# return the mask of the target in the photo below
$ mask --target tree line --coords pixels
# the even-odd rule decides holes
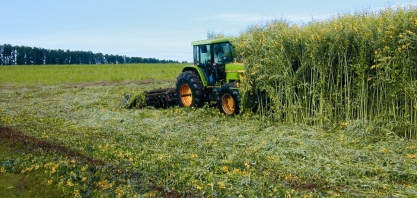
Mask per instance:
[[[58,64],[119,64],[142,63],[178,63],[178,61],[170,60],[161,60],[154,58],[130,57],[123,55],[111,55],[99,53],[94,53],[90,51],[77,51],[63,50],[59,49],[57,50],[53,50],[35,47],[17,46],[13,46],[9,44],[0,45],[0,65],[35,65]]]

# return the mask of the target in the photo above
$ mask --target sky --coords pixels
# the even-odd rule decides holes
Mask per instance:
[[[350,0],[346,1],[330,0],[214,0],[117,0],[0,0],[0,45],[5,44],[53,49],[58,49],[76,51],[90,51],[96,53],[124,55],[132,57],[155,58],[160,59],[192,62],[192,52],[191,41],[206,39],[208,31],[224,34],[228,36],[238,36],[249,27],[255,25],[276,19],[283,19],[293,23],[305,24],[313,20],[324,20],[338,15],[359,12],[372,12],[391,7],[411,5],[417,5],[417,0]]]

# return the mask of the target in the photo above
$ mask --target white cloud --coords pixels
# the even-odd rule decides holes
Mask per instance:
[[[260,14],[236,14],[231,13],[227,14],[221,14],[205,17],[197,19],[198,20],[220,20],[236,22],[247,23],[255,23],[261,21],[268,20],[276,18],[276,17],[265,16]]]
[[[396,4],[388,3],[384,6],[376,7],[371,9],[371,11],[376,12],[382,10],[386,10],[384,9],[390,8],[394,9],[398,7],[406,8],[411,5],[412,6],[417,6],[417,2],[409,1],[401,1],[403,2],[394,3]]]
[[[329,14],[315,15],[308,15],[304,14],[296,15],[298,14],[287,15],[283,15],[279,16],[275,15],[274,16],[270,15],[270,16],[258,14],[218,14],[220,15],[215,15],[196,19],[196,20],[205,21],[221,20],[229,22],[249,24],[255,24],[261,22],[267,22],[269,21],[278,19],[279,20],[285,20],[292,23],[307,23],[314,20],[323,20],[331,17],[333,16]]]

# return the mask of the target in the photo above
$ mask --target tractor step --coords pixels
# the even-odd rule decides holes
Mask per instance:
[[[177,105],[177,96],[176,89],[172,88],[168,88],[164,89],[160,89],[148,91],[145,91],[146,103],[147,106],[152,106],[156,108],[167,108],[171,106]]]

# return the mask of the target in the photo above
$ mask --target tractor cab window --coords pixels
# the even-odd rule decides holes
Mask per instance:
[[[200,45],[198,46],[194,46],[195,60],[194,60],[198,67],[200,67],[204,72],[206,79],[213,79],[209,77],[212,76],[213,76],[212,64],[211,57],[211,46],[209,45]],[[210,80],[208,84],[213,85],[213,80]]]
[[[193,49],[194,53],[194,64],[198,64],[200,62],[199,51],[199,46],[194,46],[194,51]]]
[[[210,45],[201,45],[197,47],[199,47],[198,54],[196,54],[198,58],[198,65],[204,66],[211,62],[210,59],[211,61],[210,49]]]
[[[233,47],[229,44],[231,43],[221,43],[219,44],[214,44],[213,48],[214,50],[214,63],[219,65],[223,65],[225,64],[233,61],[232,48]]]

